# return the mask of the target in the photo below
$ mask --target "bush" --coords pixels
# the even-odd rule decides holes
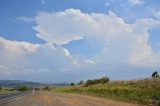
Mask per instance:
[[[160,78],[149,78],[151,79],[146,78],[146,79],[137,80],[123,81],[112,81],[108,83],[104,84],[99,84],[86,87],[78,86],[72,87],[56,88],[59,89],[59,92],[72,93],[77,93],[81,94],[92,95],[96,96],[109,98],[112,99],[125,101],[129,102],[133,102],[137,103],[144,104],[152,106],[160,106]],[[95,84],[96,81],[99,81],[97,80],[89,80],[86,82],[86,86],[88,84]],[[101,83],[104,81],[100,80],[102,81]]]
[[[100,83],[105,83],[109,82],[109,78],[107,77],[103,77],[100,79]]]
[[[157,71],[156,70],[153,74],[152,72],[152,78],[158,78],[159,76]]]
[[[47,86],[43,88],[43,90],[50,91],[51,89],[51,88]]]
[[[83,85],[84,83],[84,81],[82,80],[77,84],[79,85]]]
[[[107,77],[103,77],[99,79],[89,80],[86,81],[85,86],[87,86],[101,83],[102,84],[109,82],[109,78]]]
[[[74,86],[74,83],[69,84],[72,86]]]
[[[18,86],[18,91],[26,91],[30,89],[26,86],[24,85],[22,86]]]
[[[15,89],[13,88],[11,88],[7,91],[15,91]]]

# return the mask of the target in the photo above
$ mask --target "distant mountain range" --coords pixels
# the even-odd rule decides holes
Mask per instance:
[[[70,84],[64,83],[59,83],[55,84],[47,83],[40,83],[27,81],[17,80],[0,80],[0,86],[3,87],[18,87],[16,86],[24,85],[30,87],[42,87],[47,86],[51,87],[58,86],[66,86]]]

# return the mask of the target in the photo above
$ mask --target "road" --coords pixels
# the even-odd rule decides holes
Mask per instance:
[[[49,92],[37,92],[34,94],[32,94],[24,96],[18,98],[13,100],[9,100],[2,104],[0,104],[0,106],[140,106],[142,105],[128,103],[124,103],[122,102],[116,101],[105,99],[94,97],[89,96],[85,96],[74,94],[65,94]]]
[[[10,93],[0,94],[0,102],[5,101],[9,99],[17,97],[26,95],[32,93],[29,91],[27,92],[14,92]]]

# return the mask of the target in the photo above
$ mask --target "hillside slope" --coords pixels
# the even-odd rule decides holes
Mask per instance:
[[[92,95],[107,98],[119,100],[128,102],[132,102],[137,103],[151,105],[156,106],[160,106],[160,78],[154,78],[152,79],[135,80],[129,81],[112,81],[108,83],[104,84],[91,85],[87,87],[80,86],[68,87],[58,88],[54,90],[58,92],[73,93],[77,93],[81,94]]]

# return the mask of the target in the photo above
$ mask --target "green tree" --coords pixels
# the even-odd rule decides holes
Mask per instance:
[[[152,78],[158,78],[159,76],[157,71],[156,71],[152,73]]]
[[[73,82],[69,85],[74,86],[74,83]]]
[[[26,86],[24,85],[23,85],[19,86],[18,85],[18,90],[21,91],[26,91],[30,89]]]
[[[47,86],[43,88],[44,90],[49,91],[51,90],[51,88]]]
[[[102,84],[109,82],[109,78],[107,77],[103,77],[99,79],[88,80],[86,81],[85,86],[87,86],[101,83]]]
[[[83,85],[84,83],[84,81],[82,80],[77,84],[79,85]]]
[[[100,83],[105,83],[109,82],[109,78],[107,77],[103,77],[100,79]]]

